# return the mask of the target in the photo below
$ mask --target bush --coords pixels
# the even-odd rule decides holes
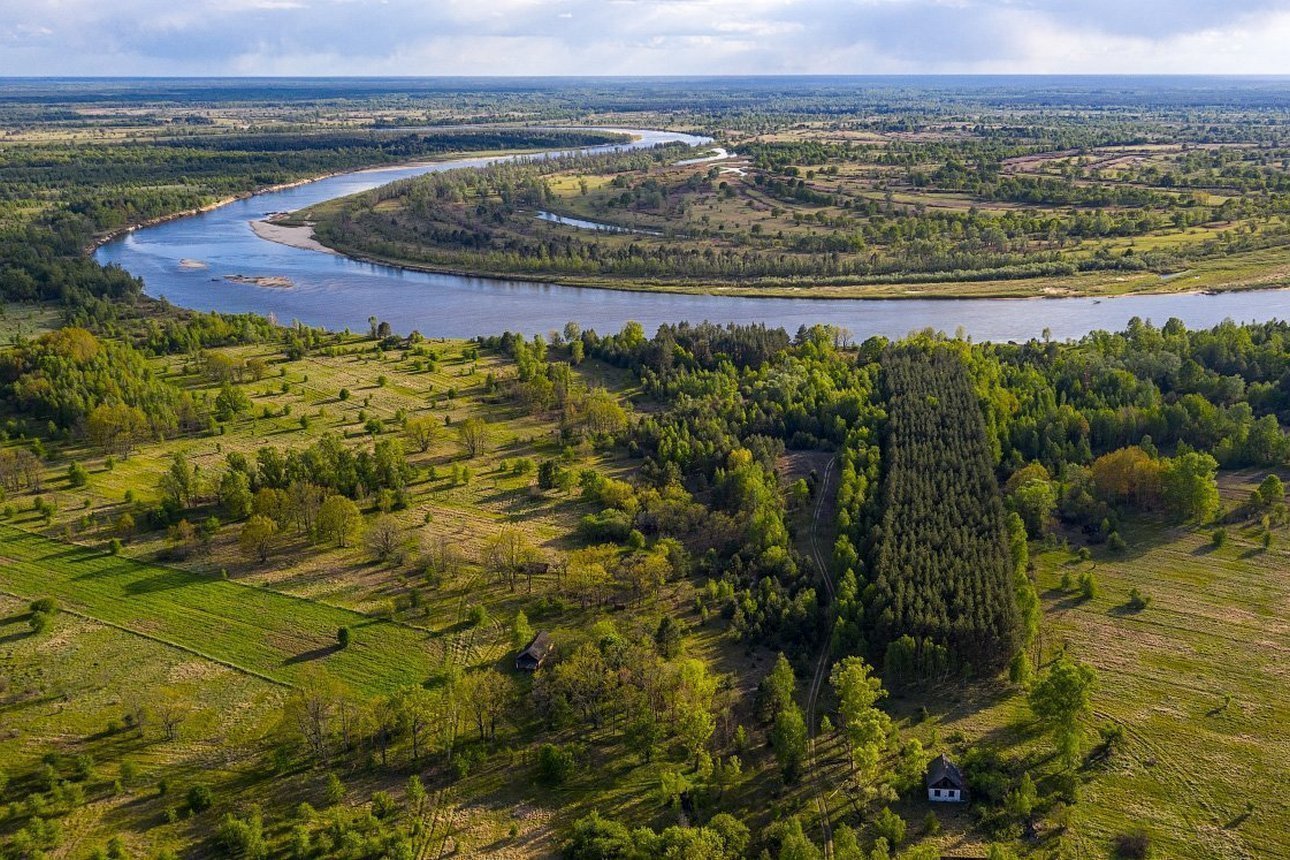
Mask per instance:
[[[874,821],[875,832],[879,837],[887,839],[888,843],[894,846],[904,841],[907,828],[906,822],[896,813],[885,807],[876,817]]]
[[[371,802],[372,814],[378,819],[387,819],[397,811],[398,806],[393,797],[387,791],[377,791],[372,795]]]
[[[351,642],[352,634],[349,627],[340,627],[337,632],[337,640],[338,646],[342,649],[348,648]]]
[[[52,614],[41,612],[34,612],[29,615],[28,624],[33,634],[39,634],[45,632],[52,623]]]
[[[1131,591],[1127,604],[1128,608],[1132,611],[1139,612],[1147,608],[1150,604],[1151,598],[1143,594],[1138,588],[1134,587]]]
[[[557,786],[565,783],[575,770],[576,762],[573,753],[566,747],[548,743],[542,746],[538,754],[537,775],[538,781],[547,786]]]
[[[1113,846],[1114,856],[1126,860],[1144,860],[1151,856],[1152,850],[1150,837],[1143,830],[1137,830],[1132,832],[1119,834],[1113,839]]]
[[[57,613],[59,607],[56,600],[51,597],[43,597],[31,602],[28,609],[33,613],[43,613],[51,616]]]
[[[1211,543],[1213,547],[1220,548],[1224,545],[1227,539],[1227,529],[1220,527],[1213,530],[1211,534]]]
[[[242,858],[246,860],[261,860],[269,855],[263,836],[262,822],[257,810],[244,821],[231,814],[226,815],[217,832],[216,841],[228,852],[228,856]]]
[[[346,790],[343,784],[339,778],[334,772],[328,774],[324,793],[324,797],[329,805],[334,805],[340,803],[344,798]]]
[[[605,509],[599,513],[582,517],[579,524],[579,533],[588,542],[623,542],[633,529],[632,517],[625,512],[615,509]]]
[[[187,806],[190,811],[194,813],[198,813],[210,808],[213,804],[213,795],[211,789],[207,786],[200,783],[189,788],[186,797]]]
[[[1098,588],[1096,579],[1091,572],[1084,572],[1079,579],[1079,588],[1081,597],[1086,600],[1094,599],[1098,593]]]

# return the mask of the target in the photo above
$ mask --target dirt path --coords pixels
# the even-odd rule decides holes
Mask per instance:
[[[831,640],[835,619],[834,614],[835,588],[825,556],[820,547],[821,526],[827,527],[824,514],[836,492],[836,455],[828,461],[823,472],[812,517],[810,540],[810,550],[829,600],[826,630],[808,692],[806,714],[808,733],[808,755],[815,792],[815,802],[819,813],[824,845],[824,860],[831,860],[833,851],[828,799],[816,752],[817,710],[819,694],[828,675],[831,655]]]

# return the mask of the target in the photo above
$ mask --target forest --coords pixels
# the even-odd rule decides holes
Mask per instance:
[[[163,93],[142,84],[26,83],[1,97],[0,548],[0,858],[430,858],[468,856],[600,858],[1006,858],[1279,856],[1290,828],[1284,804],[1250,797],[1249,786],[1275,782],[1288,751],[1285,635],[1290,323],[1129,322],[1123,331],[995,344],[931,331],[862,339],[827,323],[796,329],[695,321],[597,332],[576,323],[536,335],[517,320],[467,341],[426,336],[374,314],[366,331],[334,331],[247,314],[198,313],[149,298],[128,272],[98,266],[84,251],[108,231],[285,180],[437,153],[603,142],[603,133],[488,128],[487,117],[619,127],[623,119],[725,135],[748,175],[708,174],[725,163],[676,164],[704,154],[676,147],[443,173],[370,192],[314,217],[393,226],[448,249],[562,266],[602,256],[604,265],[690,266],[654,246],[726,233],[746,193],[782,209],[784,237],[743,238],[692,263],[715,278],[759,254],[767,268],[828,266],[834,232],[864,242],[835,262],[883,268],[921,242],[973,249],[972,231],[998,226],[1029,263],[1039,242],[1055,267],[1131,272],[1118,243],[1213,227],[1213,217],[1249,220],[1195,258],[1280,241],[1280,127],[1246,121],[1268,107],[1264,88],[1047,95],[1066,110],[1025,112],[1005,88],[924,88],[897,81],[863,92],[826,80],[796,82],[775,98],[738,79],[689,96],[675,82],[442,84],[313,81],[284,84],[268,105],[255,83],[189,82]],[[536,207],[655,232],[664,213],[691,226],[651,233],[537,236]],[[929,803],[925,775],[942,754],[963,773],[967,803]],[[944,213],[904,196],[928,188],[978,201]],[[1193,265],[1185,243],[1146,266]],[[1101,149],[1150,146],[1133,164]]]

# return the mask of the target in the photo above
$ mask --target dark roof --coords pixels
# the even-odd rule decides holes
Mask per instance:
[[[550,635],[545,631],[539,631],[532,640],[517,656],[517,662],[528,660],[539,664],[548,654],[553,646]]]
[[[926,784],[930,787],[947,780],[955,787],[961,789],[965,788],[965,780],[959,767],[951,761],[942,753],[929,764],[926,777]]]

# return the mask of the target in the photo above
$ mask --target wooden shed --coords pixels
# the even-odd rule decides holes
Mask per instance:
[[[537,670],[548,656],[554,647],[550,635],[545,631],[539,631],[530,642],[516,657],[515,664],[517,670],[532,672]]]

